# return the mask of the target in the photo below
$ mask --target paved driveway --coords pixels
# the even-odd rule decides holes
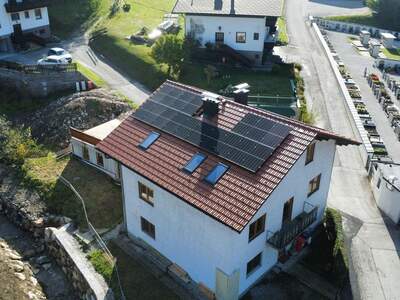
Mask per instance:
[[[329,196],[328,205],[344,212],[344,226],[350,254],[350,274],[353,294],[356,299],[400,299],[400,294],[397,289],[400,281],[400,263],[397,251],[400,247],[400,237],[399,230],[384,217],[377,208],[376,203],[372,194],[366,172],[357,147],[338,147],[335,159]],[[300,62],[303,66],[302,74],[306,85],[307,99],[312,110],[317,116],[317,125],[329,129],[346,136],[355,137],[351,124],[344,105],[344,99],[322,48],[310,26],[305,21],[310,12],[315,12],[315,2],[310,4],[307,0],[286,0],[286,13],[290,43],[289,47],[281,51],[288,61]],[[329,6],[329,14],[335,14],[339,11],[344,11],[343,7]],[[354,9],[346,9],[347,14],[353,13]]]
[[[60,43],[58,46],[67,50],[72,54],[73,58],[78,60],[91,69],[105,80],[111,88],[118,91],[139,105],[147,98],[150,93],[145,87],[136,81],[131,80],[108,62],[101,56],[99,56],[92,51],[88,45],[87,39],[84,36]],[[5,54],[0,55],[0,59],[3,59],[15,61],[26,64],[35,64],[37,60],[46,56],[49,47],[31,51],[23,53]]]

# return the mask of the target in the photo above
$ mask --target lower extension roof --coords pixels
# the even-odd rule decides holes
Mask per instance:
[[[302,123],[273,113],[236,103],[227,98],[219,103],[218,117],[214,120],[216,127],[231,131],[248,113],[256,115],[290,127],[290,132],[287,136],[261,167],[255,173],[249,171],[214,154],[205,151],[183,140],[155,128],[131,116],[127,117],[115,130],[96,146],[100,150],[147,179],[199,210],[236,231],[241,232],[246,226],[310,144],[315,140],[335,140],[338,145],[359,145],[360,143],[319,128],[307,125]],[[194,96],[202,95],[203,90],[170,81],[166,81],[163,85],[152,94],[149,98],[155,97],[162,87],[168,86],[170,93],[188,92]],[[213,187],[203,180],[218,162],[229,166],[228,170]],[[207,158],[191,174],[182,170],[193,155],[199,152],[206,154]],[[157,132],[161,135],[148,149],[144,151],[138,147],[150,132]]]

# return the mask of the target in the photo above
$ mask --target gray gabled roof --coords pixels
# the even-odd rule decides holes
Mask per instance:
[[[174,13],[197,14],[233,15],[263,16],[274,16],[276,17],[281,16],[283,0],[177,0],[177,1],[173,10]],[[231,9],[232,5],[234,9]]]

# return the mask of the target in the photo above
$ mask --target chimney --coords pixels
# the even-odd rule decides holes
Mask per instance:
[[[210,118],[218,114],[219,95],[208,92],[204,92],[202,93],[203,99],[202,97],[203,103],[203,113],[205,117]]]
[[[234,101],[241,104],[246,105],[248,105],[248,97],[250,90],[249,91],[250,86],[246,83],[244,83],[234,86],[234,90],[235,89],[233,92],[234,96]]]
[[[230,14],[233,14],[231,15],[235,14],[235,0],[231,0],[231,7]]]

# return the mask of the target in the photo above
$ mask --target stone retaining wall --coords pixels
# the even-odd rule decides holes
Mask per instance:
[[[29,95],[33,97],[44,97],[52,93],[62,91],[67,91],[69,90],[74,91],[76,87],[76,82],[88,80],[81,73],[76,71],[72,72],[54,72],[35,73],[29,74],[15,70],[0,68],[0,81],[5,86],[19,90],[24,90]]]
[[[74,288],[77,292],[81,299],[94,300],[113,300],[114,298],[113,293],[101,275],[97,273],[92,265],[81,251],[78,243],[71,234],[70,234],[64,229],[69,225],[67,225],[60,229],[49,227],[45,229],[45,241],[50,254],[55,258],[58,264],[69,279]]]

